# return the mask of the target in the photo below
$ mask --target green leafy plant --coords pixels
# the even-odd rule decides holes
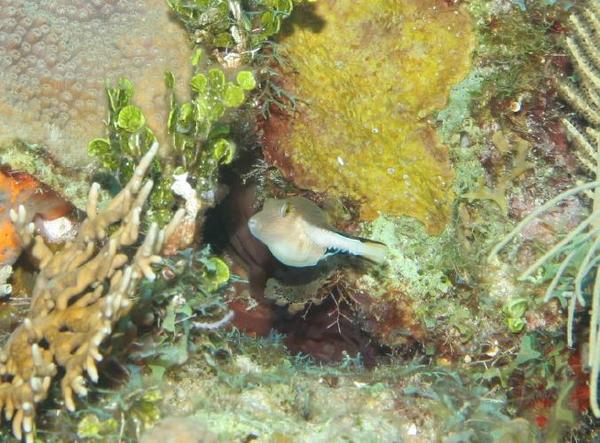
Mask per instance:
[[[193,58],[195,73],[190,83],[192,100],[180,103],[173,90],[175,81],[173,74],[167,72],[165,80],[168,88],[171,92],[171,109],[166,123],[171,139],[171,153],[153,161],[149,175],[155,184],[149,199],[150,205],[148,220],[164,225],[171,215],[175,204],[175,198],[171,190],[174,174],[188,173],[188,179],[209,205],[213,203],[210,197],[217,181],[219,165],[231,163],[235,154],[235,143],[229,139],[231,125],[225,121],[227,111],[243,106],[249,92],[257,85],[252,72],[248,70],[239,71],[235,80],[228,81],[222,69],[213,67],[203,71],[199,67],[203,51],[197,50]],[[109,104],[108,137],[91,140],[88,146],[89,153],[98,158],[103,169],[99,178],[111,192],[116,194],[131,177],[135,164],[157,139],[154,132],[148,127],[142,110],[132,103],[134,92],[133,84],[128,79],[120,79],[114,87],[106,88]]]
[[[209,49],[217,48],[226,49],[236,49],[239,55],[247,59],[252,57],[254,53],[264,43],[275,34],[279,32],[282,21],[290,15],[295,4],[302,3],[303,0],[196,0],[192,1],[182,0],[168,0],[169,7],[184,25],[190,34]]]
[[[128,442],[139,441],[142,432],[152,427],[161,417],[161,406],[163,395],[159,384],[144,376],[142,371],[134,365],[128,365],[128,380],[117,389],[95,388],[94,392],[104,395],[98,401],[86,402],[85,406],[77,413],[77,420],[73,423],[62,423],[63,440],[53,435],[44,436],[43,441],[79,440],[92,442],[121,441]]]
[[[175,256],[166,259],[161,266],[160,277],[152,282],[147,282],[143,285],[138,305],[140,313],[145,313],[160,319],[160,333],[157,342],[150,348],[141,352],[138,357],[147,360],[153,373],[160,378],[165,371],[174,365],[183,364],[187,359],[193,330],[218,330],[233,317],[220,292],[232,278],[227,264],[219,258],[211,254],[208,247],[201,250],[186,249]]]
[[[519,333],[525,328],[526,324],[525,313],[526,313],[528,304],[526,299],[522,298],[515,298],[507,301],[503,308],[503,312],[506,318],[506,322],[509,330],[513,333]]]
[[[200,44],[223,64],[229,66],[241,66],[252,63],[256,68],[261,91],[257,99],[265,119],[273,106],[285,111],[295,110],[297,98],[280,85],[278,79],[280,75],[279,68],[285,67],[285,61],[272,37],[280,31],[282,21],[291,15],[294,6],[303,3],[310,3],[317,0],[198,0],[190,2],[183,0],[168,0],[170,8],[193,36],[195,42]],[[253,89],[256,85],[256,81],[242,75],[237,79],[240,86],[245,90]]]
[[[88,144],[88,151],[90,155],[98,158],[102,169],[95,179],[101,182],[113,194],[117,194],[130,179],[139,160],[157,140],[155,134],[146,124],[146,120],[141,109],[132,103],[134,92],[133,84],[128,79],[120,79],[114,87],[106,88],[109,106],[109,112],[107,124],[108,137],[95,139]],[[170,173],[173,167],[163,160],[155,158],[152,163],[148,174],[155,184],[149,199],[150,205],[147,217],[149,221],[156,221],[163,225],[168,221],[172,214],[175,199],[170,189],[173,179]]]
[[[229,139],[230,125],[224,119],[228,111],[239,107],[246,101],[248,93],[257,85],[252,72],[248,70],[238,71],[234,80],[229,81],[221,68],[213,67],[204,70],[200,68],[203,57],[203,50],[197,49],[192,58],[194,73],[190,83],[193,93],[191,101],[179,102],[174,92],[172,74],[168,73],[166,77],[167,86],[171,92],[171,109],[168,120],[168,130],[172,137],[172,144],[177,166],[197,179],[195,188],[202,194],[210,190],[215,183],[218,164],[229,164],[234,158],[236,149],[235,144]]]

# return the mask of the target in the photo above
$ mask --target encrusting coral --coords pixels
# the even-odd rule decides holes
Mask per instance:
[[[0,408],[8,421],[12,419],[13,434],[32,443],[34,433],[35,405],[45,399],[52,381],[61,367],[64,371],[61,386],[66,408],[71,411],[75,409],[73,393],[83,397],[87,393],[85,374],[94,383],[98,378],[96,363],[102,359],[99,347],[103,340],[110,335],[114,324],[131,309],[130,297],[142,276],[151,279],[155,278],[151,265],[158,262],[164,240],[169,237],[183,216],[183,210],[178,211],[164,230],[159,230],[156,224],[150,226],[144,240],[131,259],[123,251],[124,247],[134,245],[138,239],[142,208],[153,186],[151,179],[144,182],[144,177],[158,149],[156,142],[142,158],[128,184],[102,209],[98,208],[98,184],[92,185],[87,206],[87,218],[81,225],[77,236],[56,253],[49,249],[39,235],[33,237],[33,225],[26,222],[26,212],[23,206],[11,214],[25,245],[33,241],[32,254],[39,262],[40,271],[36,279],[31,298],[30,310],[26,319],[11,335],[0,352]]]
[[[583,131],[567,118],[563,120],[566,130],[579,149],[575,153],[582,167],[593,176],[593,180],[575,186],[561,193],[527,215],[490,253],[489,260],[494,262],[498,253],[520,234],[540,215],[575,195],[583,193],[592,199],[591,212],[585,219],[533,263],[519,276],[520,280],[539,282],[544,280],[544,274],[551,279],[545,293],[545,302],[555,298],[568,301],[568,320],[567,341],[570,348],[574,343],[573,330],[576,305],[586,306],[586,289],[591,287],[591,318],[590,322],[588,364],[591,368],[590,381],[590,406],[594,415],[600,418],[600,405],[598,401],[598,377],[600,373],[600,273],[598,269],[600,241],[600,49],[600,0],[590,0],[581,13],[570,16],[573,35],[567,38],[566,42],[580,80],[579,85],[563,82],[560,87],[564,97],[590,125]]]

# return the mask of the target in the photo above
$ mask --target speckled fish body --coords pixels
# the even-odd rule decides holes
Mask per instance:
[[[248,224],[251,233],[268,247],[274,257],[286,265],[296,267],[314,266],[321,260],[329,255],[339,252],[344,252],[361,256],[378,263],[383,262],[387,253],[387,248],[384,244],[349,237],[335,231],[328,222],[325,213],[314,203],[302,197],[292,197],[285,199],[267,199],[261,210],[249,219]]]

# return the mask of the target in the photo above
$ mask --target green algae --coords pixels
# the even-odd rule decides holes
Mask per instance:
[[[507,301],[503,308],[503,312],[506,317],[506,322],[509,330],[514,333],[519,333],[523,331],[526,325],[526,321],[525,314],[527,310],[528,304],[527,300],[523,298],[514,298]]]
[[[244,63],[256,55],[257,51],[274,36],[280,31],[282,23],[292,12],[296,4],[315,2],[315,0],[245,0],[237,2],[229,2],[225,0],[198,0],[193,2],[178,0],[168,0],[167,2],[171,10],[183,24],[190,35],[195,37],[195,43],[200,43],[210,52],[216,49],[236,50],[236,57],[244,59]]]
[[[239,70],[235,81],[228,81],[222,69],[215,67],[207,68],[201,64],[202,52],[199,48],[193,56],[194,74],[189,83],[193,92],[191,101],[180,102],[174,92],[175,79],[172,73],[166,73],[165,83],[171,96],[171,107],[166,125],[171,139],[169,150],[164,148],[162,158],[154,159],[149,177],[156,183],[149,198],[151,206],[147,214],[148,219],[163,225],[170,219],[176,200],[171,188],[174,182],[174,175],[186,174],[198,193],[210,205],[214,204],[214,194],[218,179],[218,167],[232,162],[236,151],[235,144],[229,138],[230,126],[225,119],[228,113],[244,104],[251,86],[256,86],[253,73],[246,70]],[[108,186],[112,193],[118,192],[129,180],[138,161],[157,140],[152,129],[147,125],[142,109],[133,104],[134,86],[128,79],[122,79],[114,86],[106,89],[109,103],[108,138],[94,139],[88,145],[89,154],[99,159],[103,169],[97,175],[113,180]]]
[[[88,439],[91,441],[100,441],[108,435],[115,435],[118,431],[118,423],[115,419],[111,418],[101,421],[95,414],[88,414],[79,421],[77,428],[77,435],[79,438]]]
[[[134,105],[126,105],[119,111],[117,119],[117,125],[128,132],[133,133],[139,131],[145,124],[145,118],[142,113],[141,109]]]

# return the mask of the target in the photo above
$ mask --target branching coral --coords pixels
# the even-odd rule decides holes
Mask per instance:
[[[494,260],[499,252],[514,239],[533,221],[545,212],[573,195],[584,193],[593,200],[591,212],[578,226],[566,235],[533,263],[518,278],[538,282],[546,277],[552,278],[546,290],[544,301],[548,301],[555,297],[568,299],[568,345],[573,346],[573,328],[576,305],[586,306],[585,290],[590,287],[592,292],[589,340],[590,392],[590,405],[595,416],[600,418],[600,406],[598,400],[598,377],[600,373],[600,273],[598,269],[600,241],[600,49],[600,0],[591,0],[581,14],[571,15],[572,31],[573,35],[567,39],[567,45],[580,79],[580,84],[562,83],[561,89],[565,98],[590,125],[583,131],[568,119],[563,120],[566,130],[579,148],[576,152],[580,164],[595,178],[563,192],[529,214],[491,251],[489,259]]]
[[[158,147],[155,143],[142,158],[128,184],[102,209],[98,208],[98,185],[92,185],[87,206],[87,219],[83,222],[75,239],[55,253],[47,247],[40,236],[33,236],[33,225],[26,223],[25,210],[22,206],[11,214],[25,245],[33,241],[32,254],[40,263],[40,270],[33,289],[30,311],[27,318],[12,334],[0,352],[0,408],[12,423],[13,434],[20,439],[24,435],[27,442],[33,442],[35,405],[45,399],[52,381],[61,367],[64,371],[61,387],[67,410],[75,410],[74,393],[83,397],[87,392],[85,374],[94,383],[98,378],[96,363],[102,359],[99,347],[103,340],[110,335],[114,325],[131,307],[131,295],[142,276],[153,280],[152,264],[158,262],[163,242],[179,223],[183,214],[180,210],[163,231],[153,224],[131,259],[122,249],[135,244],[138,238],[142,208],[153,186],[152,180],[143,181]]]

